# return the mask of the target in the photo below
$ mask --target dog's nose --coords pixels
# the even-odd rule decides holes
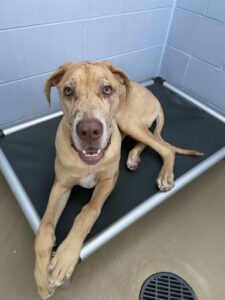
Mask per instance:
[[[103,126],[101,122],[96,119],[84,119],[79,122],[76,127],[77,134],[81,140],[88,142],[99,139],[102,135],[103,131]]]

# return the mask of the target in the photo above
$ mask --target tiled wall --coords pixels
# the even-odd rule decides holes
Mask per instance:
[[[172,83],[225,114],[225,0],[219,0],[81,0],[13,0],[13,6],[10,0],[0,0],[0,128],[50,112],[43,94],[43,85],[50,72],[56,68],[65,61],[80,61],[88,59],[103,59],[108,58],[125,70],[133,80],[142,81],[160,74]],[[54,111],[59,109],[56,92],[52,92],[54,100],[50,110]],[[176,5],[175,11],[171,8]]]
[[[43,94],[43,85],[50,72],[56,68],[65,61],[79,61],[89,59],[98,59],[109,58],[124,69],[133,79],[141,81],[157,75],[169,22],[173,0],[88,0],[16,0],[12,1],[0,0],[0,7],[0,126],[3,127],[10,124],[48,113],[49,109]],[[54,99],[51,110],[58,110],[58,101]]]
[[[198,98],[208,105],[225,114],[225,0],[177,0],[166,48],[160,72],[161,76],[165,78],[172,83]]]

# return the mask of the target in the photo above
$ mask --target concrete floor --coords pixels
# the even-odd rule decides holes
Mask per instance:
[[[58,289],[51,299],[54,300],[138,300],[140,288],[144,280],[150,275],[159,271],[171,271],[181,276],[192,286],[200,300],[223,300],[225,296],[225,180],[225,162],[222,161],[210,170],[125,231],[102,248],[77,267],[71,285],[66,289]],[[3,178],[0,176],[0,226],[1,230],[0,241],[0,299],[5,300],[28,300],[39,299],[36,290],[33,278],[33,268],[34,262],[33,247],[34,237],[15,200]]]

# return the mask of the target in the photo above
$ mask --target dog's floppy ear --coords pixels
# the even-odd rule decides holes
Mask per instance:
[[[58,68],[48,79],[45,84],[44,88],[44,92],[49,103],[50,105],[50,98],[51,88],[57,85],[60,81],[65,73],[68,69],[71,64],[70,62],[66,62]]]
[[[125,85],[128,89],[130,85],[130,81],[127,75],[118,67],[112,64],[109,60],[105,60],[104,62],[103,60],[103,64],[107,66],[108,68],[113,74],[119,82],[121,85]]]

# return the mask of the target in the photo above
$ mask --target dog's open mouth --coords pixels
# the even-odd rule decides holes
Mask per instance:
[[[110,144],[111,140],[110,138],[109,141],[106,146],[106,147],[102,149],[98,149],[93,147],[89,147],[85,149],[79,150],[73,145],[74,149],[78,152],[81,159],[82,160],[86,163],[90,165],[98,163],[104,156],[106,151]]]
[[[81,159],[88,164],[95,164],[103,158],[105,153],[105,149],[97,149],[90,147],[85,150],[79,151],[78,152]]]

